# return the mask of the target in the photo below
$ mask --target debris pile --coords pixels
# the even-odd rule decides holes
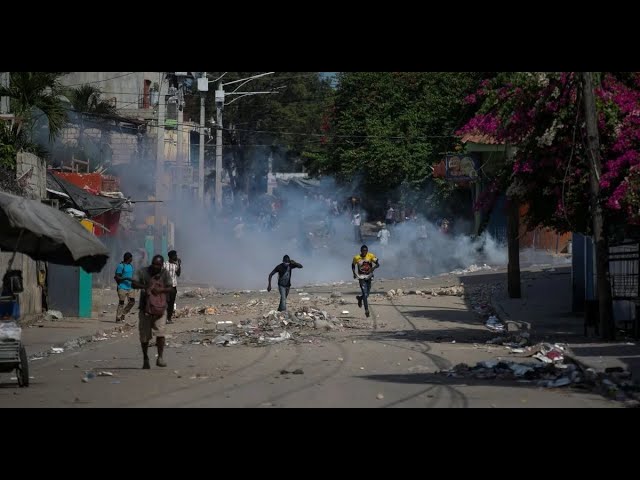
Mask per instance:
[[[529,332],[518,332],[511,335],[501,335],[487,341],[486,343],[492,345],[502,345],[511,348],[515,349],[524,347],[531,344],[531,338]]]
[[[196,289],[184,292],[179,296],[190,298],[196,298],[203,299],[207,297],[212,296],[218,293],[217,289],[213,288],[196,288]]]
[[[488,360],[490,361],[478,362],[474,367],[464,364],[459,364],[449,370],[438,372],[449,377],[464,378],[514,380],[523,383],[535,383],[539,386],[547,388],[555,388],[584,382],[584,378],[578,366],[571,364],[563,364],[559,363],[545,364],[521,363],[506,361]]]
[[[272,310],[258,318],[248,319],[236,323],[229,321],[217,322],[215,329],[194,329],[181,335],[190,335],[189,340],[172,342],[169,347],[180,347],[185,343],[208,346],[215,345],[230,346],[240,344],[260,346],[283,342],[288,340],[299,341],[304,335],[311,335],[323,331],[330,331],[344,327],[340,320],[324,311],[319,310],[309,306],[303,306],[294,312],[280,312]]]
[[[487,320],[485,324],[485,326],[491,330],[499,332],[503,332],[506,328],[505,324],[500,321],[497,316],[493,315],[490,315]]]
[[[436,288],[431,290],[430,294],[433,296],[440,296],[438,295],[447,296],[462,296],[465,294],[465,290],[464,285],[460,284],[461,285],[456,285]]]

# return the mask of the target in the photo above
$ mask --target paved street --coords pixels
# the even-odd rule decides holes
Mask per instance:
[[[350,323],[365,324],[371,328],[346,328],[340,331],[316,332],[294,344],[278,344],[262,347],[235,345],[227,347],[189,343],[198,335],[190,331],[199,328],[212,330],[211,316],[188,317],[169,327],[169,343],[182,346],[166,348],[167,369],[153,366],[150,371],[141,370],[142,360],[135,328],[57,355],[30,361],[32,387],[19,390],[5,373],[0,378],[0,406],[44,407],[457,407],[617,407],[622,405],[596,394],[567,388],[543,389],[532,383],[483,379],[452,378],[435,372],[463,362],[468,364],[510,355],[504,347],[483,344],[492,335],[469,309],[462,297],[405,295],[391,300],[386,297],[374,297],[371,318],[367,320],[355,301],[355,284],[337,287],[314,287],[303,290],[311,295],[327,297],[336,290],[344,294],[345,305],[332,304],[325,307],[330,313],[341,316],[345,325]],[[214,315],[215,322],[257,317],[277,306],[277,293],[252,292],[239,295],[215,295],[204,302],[215,305],[231,301],[242,306],[255,299],[266,299],[268,303],[251,311],[241,309],[237,315]],[[374,283],[374,293],[382,293],[392,288],[416,289],[455,283],[456,277],[445,277],[429,280],[407,279]],[[84,383],[82,379],[87,371],[110,372],[114,376],[97,376]],[[291,308],[301,305],[296,292],[292,289]],[[105,315],[101,325],[109,325],[111,314]],[[25,329],[26,340],[37,329]]]

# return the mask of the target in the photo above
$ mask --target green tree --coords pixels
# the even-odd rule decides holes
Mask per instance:
[[[28,141],[33,141],[33,129],[38,119],[44,116],[48,122],[49,140],[52,141],[60,132],[66,122],[66,110],[61,97],[63,90],[58,78],[65,72],[10,72],[10,82],[9,87],[0,86],[0,96],[6,96],[10,98],[10,104],[11,112],[16,116],[16,135],[20,136],[25,129]]]
[[[434,183],[431,166],[442,160],[444,154],[453,150],[459,141],[454,135],[455,130],[473,113],[463,101],[466,96],[477,89],[479,81],[489,75],[484,73],[446,72],[356,72],[339,74],[335,99],[326,128],[327,155],[317,155],[311,166],[314,172],[333,175],[343,182],[359,181],[364,194],[385,196],[404,184],[417,191],[429,192],[432,196],[442,192],[449,196],[452,192],[450,185]]]
[[[99,87],[89,84],[85,84],[75,88],[70,88],[67,93],[67,97],[70,101],[72,110],[77,114],[77,119],[79,131],[78,140],[78,155],[81,160],[91,160],[92,165],[97,161],[102,164],[102,155],[100,154],[108,145],[110,138],[108,127],[100,128],[101,132],[100,139],[97,145],[92,141],[87,141],[85,134],[87,123],[95,123],[106,117],[116,115],[117,111],[116,107],[109,102],[101,99],[102,91]],[[94,152],[93,156],[88,152]]]
[[[324,115],[331,102],[333,90],[328,79],[321,78],[318,72],[279,72],[254,80],[243,86],[239,83],[225,86],[227,95],[223,115],[224,168],[229,171],[237,189],[248,192],[251,188],[253,175],[262,179],[268,168],[267,160],[271,154],[274,161],[274,170],[301,170],[310,159],[324,148],[321,139],[321,129]],[[194,95],[187,103],[184,117],[199,118],[199,97]],[[211,83],[206,102],[207,117],[215,116],[215,85]],[[261,72],[227,72],[222,79],[224,83],[253,76]],[[270,91],[275,93],[242,97],[231,95],[237,87],[237,92]],[[220,77],[224,72],[210,72],[210,78]],[[212,147],[207,153],[208,158],[213,159],[215,151]]]

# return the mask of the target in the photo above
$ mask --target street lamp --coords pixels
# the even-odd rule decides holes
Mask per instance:
[[[234,90],[226,95],[242,95],[227,104],[228,105],[241,98],[252,95],[263,94],[278,93],[273,91],[263,92],[237,92],[240,88],[252,80],[268,75],[274,74],[276,72],[269,72],[242,79],[232,81],[223,84],[221,80],[228,72],[224,72],[218,79],[209,81],[209,83],[217,82],[217,87],[215,93],[216,113],[216,127],[217,131],[216,140],[216,182],[215,186],[216,206],[218,213],[221,212],[222,206],[222,131],[223,127],[222,118],[222,110],[225,105],[225,94],[224,87],[231,84],[242,83]]]

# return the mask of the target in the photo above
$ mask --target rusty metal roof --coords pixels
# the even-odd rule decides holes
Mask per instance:
[[[467,133],[462,136],[461,141],[464,143],[472,142],[473,143],[489,145],[504,145],[504,142],[499,141],[494,137],[490,135],[485,134],[473,133]]]

